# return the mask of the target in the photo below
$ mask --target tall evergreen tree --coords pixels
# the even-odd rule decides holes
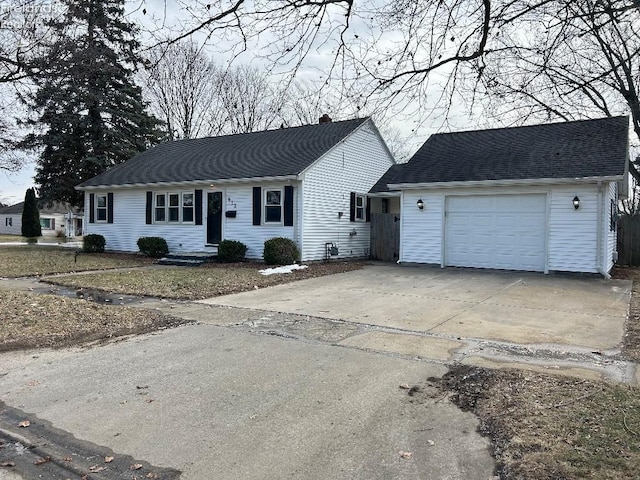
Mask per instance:
[[[124,0],[61,0],[67,10],[63,16],[50,22],[54,37],[45,56],[37,60],[40,73],[36,79],[38,88],[28,102],[39,117],[34,123],[43,127],[42,132],[30,135],[23,142],[24,147],[41,149],[37,164],[35,180],[39,187],[41,197],[47,202],[58,201],[81,205],[82,195],[74,190],[74,186],[118,164],[122,163],[159,140],[158,120],[147,113],[140,89],[134,82],[133,75],[142,61],[137,52],[140,44],[135,38],[137,31],[136,26],[124,20]]]
[[[41,227],[38,206],[34,188],[29,188],[26,192],[22,215],[22,219],[21,232],[23,237],[37,237],[41,236]]]

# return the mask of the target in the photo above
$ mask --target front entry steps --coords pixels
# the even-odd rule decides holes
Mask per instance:
[[[201,252],[196,252],[192,253],[183,253],[169,254],[159,260],[158,259],[158,264],[163,265],[192,266],[199,266],[205,263],[213,262],[218,258],[216,254]]]

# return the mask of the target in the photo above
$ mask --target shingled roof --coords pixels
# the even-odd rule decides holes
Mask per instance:
[[[625,173],[628,160],[628,117],[622,116],[591,120],[587,120],[519,127],[444,133],[432,135],[407,163],[386,173],[387,183],[383,185],[379,182],[371,191],[376,193],[388,191],[387,185],[414,183],[472,182],[498,180],[520,180],[580,178],[621,176]]]
[[[46,203],[42,200],[38,200],[38,209],[40,214],[64,214],[70,211],[70,210],[76,213],[80,210],[65,203],[61,203],[55,202],[51,204]],[[24,201],[10,206],[0,207],[0,214],[13,215],[18,214],[22,214],[24,206]]]
[[[85,187],[193,181],[204,181],[297,175],[364,123],[368,118],[356,119],[259,132],[165,142],[137,155],[125,163],[115,167],[79,185],[81,189]]]

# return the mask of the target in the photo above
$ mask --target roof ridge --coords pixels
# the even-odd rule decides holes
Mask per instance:
[[[430,137],[441,135],[447,135],[468,133],[485,132],[504,130],[524,129],[545,127],[551,127],[576,123],[582,123],[602,121],[608,121],[618,119],[626,118],[628,122],[629,115],[616,115],[618,116],[605,117],[588,119],[584,119],[565,121],[559,121],[547,123],[541,123],[530,125],[524,125],[508,127],[475,128],[475,129],[446,132],[438,132],[431,135]]]
[[[291,130],[307,127],[309,127],[345,123],[360,120],[364,121],[371,118],[370,116],[364,117],[357,117],[349,119],[329,122],[325,123],[312,123],[303,125],[299,125],[281,128],[276,128],[246,132],[242,132],[220,135],[213,135],[202,137],[171,140],[159,143],[158,145],[190,141],[224,138],[262,133]]]

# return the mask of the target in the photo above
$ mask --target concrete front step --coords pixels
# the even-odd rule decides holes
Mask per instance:
[[[158,261],[158,264],[163,265],[193,266],[198,266],[206,263],[215,261],[217,257],[215,254],[196,252],[192,253],[181,253],[169,254]]]

